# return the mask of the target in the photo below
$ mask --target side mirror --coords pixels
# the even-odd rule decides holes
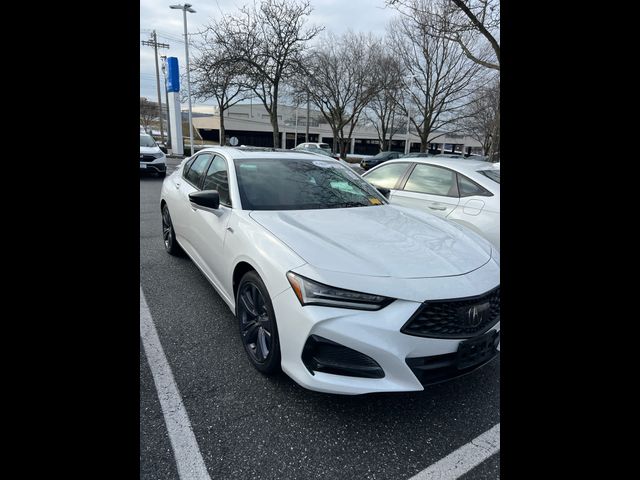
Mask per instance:
[[[203,191],[190,193],[189,197],[192,207],[199,209],[205,210],[215,210],[219,209],[219,193],[214,190],[205,190]]]
[[[390,191],[390,189],[383,187],[374,185],[374,186],[385,198],[389,199]]]

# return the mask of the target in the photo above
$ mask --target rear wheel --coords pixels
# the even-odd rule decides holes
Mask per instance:
[[[236,314],[239,324],[241,338],[248,357],[253,366],[262,373],[269,375],[280,371],[281,356],[275,315],[271,301],[266,288],[259,275],[254,270],[245,274],[240,282],[236,297]]]

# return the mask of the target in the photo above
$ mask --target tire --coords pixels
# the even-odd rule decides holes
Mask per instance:
[[[259,275],[254,271],[249,271],[241,279],[236,296],[236,316],[238,320],[239,330],[242,343],[250,362],[257,370],[266,375],[271,375],[281,371],[281,357],[276,320],[271,300],[264,284]]]
[[[183,251],[177,241],[169,212],[168,206],[165,204],[162,208],[162,224],[163,238],[165,249],[168,253],[174,256],[183,256]]]

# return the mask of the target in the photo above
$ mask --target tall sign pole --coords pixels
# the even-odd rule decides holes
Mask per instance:
[[[169,57],[166,62],[168,71],[167,80],[168,101],[169,109],[169,121],[171,136],[172,153],[178,155],[182,156],[184,152],[182,128],[182,119],[180,99],[180,78],[178,60],[176,57]]]

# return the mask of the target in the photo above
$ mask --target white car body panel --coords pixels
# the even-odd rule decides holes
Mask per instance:
[[[392,205],[374,207],[314,210],[282,211],[254,211],[249,215],[295,251],[310,264],[328,270],[347,272],[358,271],[361,275],[403,278],[413,278],[425,276],[437,277],[463,274],[478,268],[490,260],[490,248],[479,245],[445,222],[430,216],[419,217],[411,210],[404,210]],[[388,232],[381,236],[380,231]]]
[[[441,218],[446,218],[459,204],[459,198],[449,197],[420,193],[392,189],[390,193],[389,199],[391,203],[401,205],[407,207],[421,209],[427,208],[427,211]]]
[[[262,211],[242,209],[233,162],[235,158],[283,157],[309,159],[305,154],[274,152],[265,153],[243,152],[227,147],[203,149],[225,157],[228,167],[229,191],[232,207],[222,206],[216,213],[193,208],[188,199],[188,194],[198,190],[181,176],[186,161],[163,182],[161,202],[168,205],[178,242],[235,314],[233,274],[240,262],[248,263],[261,277],[271,298],[278,326],[283,371],[303,387],[328,393],[355,394],[374,392],[424,390],[423,386],[406,364],[406,358],[452,353],[458,349],[461,339],[424,338],[401,333],[400,329],[423,302],[428,300],[465,298],[483,294],[499,286],[499,252],[483,239],[454,224],[420,211],[393,205],[315,210]],[[362,378],[317,372],[312,375],[301,360],[301,353],[307,339],[312,334],[324,337],[370,356],[384,369],[385,378]],[[311,305],[301,306],[286,277],[288,270],[333,287],[386,296],[397,300],[378,311],[368,311]],[[490,330],[501,330],[499,321]]]

